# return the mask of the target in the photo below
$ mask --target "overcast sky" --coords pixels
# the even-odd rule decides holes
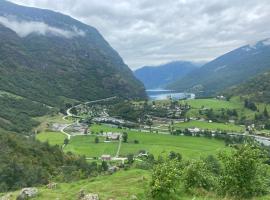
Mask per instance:
[[[212,59],[242,45],[266,38],[270,37],[270,0],[109,0],[13,0],[10,1],[24,5],[42,8],[46,8],[67,14],[85,23],[96,27],[110,44],[118,51],[128,65],[133,69],[137,68],[144,65],[156,65],[175,60],[203,61]]]

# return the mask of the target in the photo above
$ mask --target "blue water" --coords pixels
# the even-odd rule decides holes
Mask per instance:
[[[172,90],[157,89],[154,89],[150,90],[146,90],[148,96],[150,100],[165,100],[171,98],[174,100],[185,99],[193,99],[195,98],[195,94],[189,93],[182,93],[176,92]]]

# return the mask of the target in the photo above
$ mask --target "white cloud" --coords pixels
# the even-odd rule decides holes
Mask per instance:
[[[13,16],[5,17],[1,17],[0,15],[0,24],[1,24],[17,33],[17,35],[21,37],[25,37],[33,33],[41,35],[51,34],[57,36],[61,37],[70,38],[80,36],[84,36],[85,34],[82,30],[78,30],[76,27],[72,27],[72,31],[57,28],[50,26],[42,22],[32,21],[26,21],[15,19],[17,18]]]
[[[227,52],[243,45],[270,37],[270,5],[269,0],[262,0],[258,1],[250,0],[168,0],[114,0],[110,1],[106,0],[37,0],[9,0],[24,5],[50,9],[70,15],[73,17],[97,28],[106,39],[120,54],[131,68],[135,68],[143,65],[156,65],[173,60],[188,60],[195,61],[212,59]]]

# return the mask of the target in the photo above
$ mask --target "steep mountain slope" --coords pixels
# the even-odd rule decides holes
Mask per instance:
[[[229,89],[225,94],[231,96],[236,96],[240,95],[241,96],[245,96],[253,101],[257,102],[270,103],[270,71],[268,71],[253,78],[249,80],[244,83]]]
[[[58,108],[69,102],[93,100],[106,97],[115,96],[126,98],[145,98],[146,96],[143,84],[137,80],[118,54],[104,39],[96,29],[90,26],[84,24],[68,16],[47,10],[24,7],[6,1],[0,0],[0,107],[0,127],[10,131],[21,132],[29,132],[33,126],[38,124],[30,118],[46,114],[50,111],[49,107],[54,107]]]
[[[40,102],[53,106],[58,105],[63,103],[65,99],[74,99],[83,101],[116,95],[126,98],[145,97],[144,87],[133,75],[131,70],[124,64],[121,58],[116,51],[112,49],[95,28],[89,26],[62,14],[46,10],[31,8],[20,6],[4,1],[0,1],[0,89],[6,91]]]
[[[141,81],[142,81],[147,89],[163,88],[164,87],[168,84],[173,82],[181,78],[190,72],[197,68],[198,67],[194,64],[190,62],[182,61],[174,61],[176,62],[172,62],[158,66],[145,66],[134,71],[135,76]]]
[[[221,91],[226,88],[234,85],[239,84],[258,74],[266,71],[270,69],[270,40],[266,39],[258,42],[254,45],[247,45],[232,51],[226,54],[221,56],[210,62],[206,64],[199,69],[189,74],[185,77],[170,85],[168,88],[173,89],[184,91],[185,90],[192,90],[201,95],[212,95],[219,91]]]

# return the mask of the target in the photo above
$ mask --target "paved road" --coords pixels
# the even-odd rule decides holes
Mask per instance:
[[[115,158],[118,158],[119,156],[120,151],[122,142],[122,135],[120,135],[119,140],[118,148],[116,153]]]
[[[110,100],[116,98],[116,96],[112,96],[114,97],[110,97],[102,99],[90,101],[83,103],[77,105],[70,108],[66,110],[67,116],[66,114],[63,118],[65,121],[67,117],[70,117],[77,118],[76,122],[69,124],[62,128],[61,129],[60,131],[64,134],[67,135],[69,141],[71,137],[71,135],[69,133],[65,132],[65,130],[66,128],[71,126],[75,124],[79,124],[79,119],[82,117],[73,114],[71,113],[71,109],[78,107],[82,105],[88,105],[86,104],[101,102]]]

